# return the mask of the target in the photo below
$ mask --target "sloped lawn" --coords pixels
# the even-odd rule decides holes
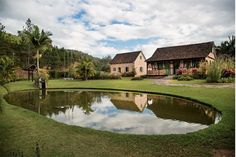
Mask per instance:
[[[222,112],[223,117],[220,123],[216,125],[212,125],[208,128],[197,132],[183,135],[124,135],[107,132],[98,131],[86,128],[71,126],[56,122],[31,111],[8,104],[2,97],[7,91],[11,92],[20,90],[33,89],[32,82],[24,81],[10,83],[5,85],[6,89],[0,86],[2,113],[0,113],[0,156],[9,156],[15,153],[25,156],[34,156],[38,151],[42,157],[47,156],[79,156],[83,157],[90,156],[141,156],[139,157],[148,156],[211,156],[214,150],[224,149],[233,151],[235,146],[234,140],[235,138],[235,122],[234,89],[230,88],[206,88],[178,87],[155,85],[152,80],[132,81],[128,79],[122,80],[110,80],[82,81],[74,80],[70,81],[62,80],[49,80],[49,88],[91,88],[118,89],[146,91],[169,94],[191,98],[212,105]],[[36,150],[36,143],[38,143],[38,149]]]

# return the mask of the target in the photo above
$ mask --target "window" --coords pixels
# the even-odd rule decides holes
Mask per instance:
[[[116,68],[113,68],[113,71],[116,71]]]
[[[140,72],[143,72],[143,67],[140,67]]]
[[[129,67],[126,67],[125,71],[128,72],[129,72]]]
[[[196,68],[200,67],[199,66],[200,61],[198,60],[192,60],[192,67]]]
[[[118,72],[121,72],[121,68],[119,66],[118,68]]]
[[[142,60],[142,56],[140,56],[140,60]]]
[[[189,60],[185,60],[184,63],[184,68],[188,68],[187,69],[191,68],[191,61]]]
[[[158,69],[158,70],[162,70],[163,68],[163,62],[159,62],[157,63]]]
[[[168,61],[164,61],[164,65],[165,69],[169,69],[170,67],[170,62]]]

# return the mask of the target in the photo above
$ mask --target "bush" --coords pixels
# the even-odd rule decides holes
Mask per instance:
[[[104,72],[96,71],[94,75],[94,76],[89,77],[89,79],[94,80],[98,80],[113,79],[121,79],[121,76],[120,75],[110,74],[106,72]]]
[[[35,79],[38,80],[40,77],[45,79],[47,82],[49,78],[49,74],[48,70],[44,69],[39,69],[38,77],[37,75]]]
[[[134,77],[136,73],[134,72],[136,71],[132,71],[130,72],[126,72],[122,74],[122,77]]]
[[[231,83],[235,82],[235,78],[229,77],[227,78],[222,78],[218,80],[218,83]]]
[[[9,82],[14,81],[16,77],[15,70],[15,68],[14,59],[10,57],[3,55],[4,56],[0,56],[0,84],[3,84]]]
[[[147,75],[141,75],[140,77],[144,79],[147,78]]]
[[[177,75],[182,75],[183,74],[183,70],[181,69],[177,69]]]
[[[145,78],[141,77],[134,77],[130,80],[143,80]]]
[[[179,81],[188,81],[193,80],[193,77],[190,75],[179,75],[177,79]]]
[[[222,72],[222,74],[221,74],[223,78],[234,77],[235,75],[235,71],[232,69],[223,69]]]
[[[174,74],[173,79],[176,80],[182,75],[175,75]]]
[[[192,73],[192,77],[195,79],[206,79],[207,75],[206,77],[206,74],[199,71],[195,71]]]

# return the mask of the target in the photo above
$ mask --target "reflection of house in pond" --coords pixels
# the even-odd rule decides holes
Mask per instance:
[[[123,92],[121,93],[116,93],[111,95],[111,101],[116,108],[119,109],[134,111],[141,112],[143,111],[147,104],[147,94],[141,94],[135,93]]]
[[[220,116],[217,111],[212,108],[209,107],[201,104],[186,100],[183,101],[183,99],[171,97],[156,96],[148,95],[148,103],[149,101],[147,108],[151,110],[158,117],[165,119],[170,119],[184,121],[192,123],[198,123],[207,125],[214,124]]]

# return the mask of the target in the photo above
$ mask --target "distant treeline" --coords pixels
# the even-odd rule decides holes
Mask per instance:
[[[80,61],[86,58],[92,61],[95,66],[97,71],[109,71],[109,62],[112,58],[109,56],[105,56],[105,57],[101,59],[101,58],[94,57],[83,52],[76,50],[71,50],[63,48],[58,48],[57,46],[53,46],[45,51],[40,59],[40,68],[44,67],[51,70],[64,70],[69,68],[69,66],[70,66],[76,62],[80,63]],[[23,68],[29,65],[30,64],[36,64],[36,62],[35,58],[36,52],[32,45],[28,42],[27,41],[21,33],[23,30],[27,28],[27,25],[32,25],[30,20],[29,18],[26,22],[26,26],[22,30],[18,31],[18,35],[14,35],[10,33],[5,32],[5,27],[4,25],[0,23],[0,55],[6,55],[14,58],[15,62],[16,65]]]

